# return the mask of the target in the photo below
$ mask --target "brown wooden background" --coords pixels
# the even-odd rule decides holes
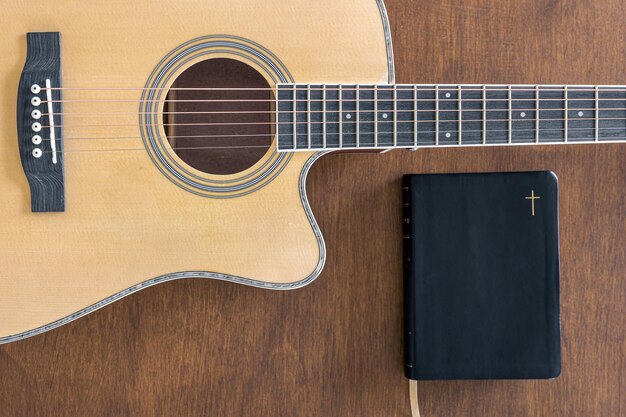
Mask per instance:
[[[560,180],[562,284],[563,375],[554,381],[421,382],[420,395],[423,416],[626,416],[626,306],[626,222],[625,217],[626,145],[500,149],[401,151],[383,155],[340,155],[325,157],[313,168],[309,181],[310,199],[328,244],[328,262],[323,275],[305,289],[285,293],[271,292],[223,283],[197,280],[164,284],[138,293],[60,329],[20,342],[0,347],[0,416],[409,416],[407,382],[402,375],[400,195],[400,178],[403,173],[554,169]],[[626,83],[626,11],[622,0],[456,0],[427,1],[387,0],[393,31],[399,82],[446,83]]]

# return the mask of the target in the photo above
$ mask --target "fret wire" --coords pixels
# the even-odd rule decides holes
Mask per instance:
[[[458,85],[457,92],[457,104],[459,120],[458,121],[458,144],[462,146],[462,103],[461,98],[462,94],[461,85]]]
[[[397,146],[397,105],[396,107],[397,99],[397,85],[393,85],[393,120],[394,118],[393,125],[393,130],[394,132],[393,137],[393,141],[394,147]]]
[[[340,84],[338,91],[339,105],[338,103],[339,111],[339,134],[340,132],[339,139],[339,148],[343,148],[343,89],[341,85]]]
[[[327,120],[327,113],[326,115],[327,110],[326,89],[326,84],[322,84],[323,112],[322,116],[323,122],[323,139],[322,137],[323,143],[323,148],[327,148],[327,128],[326,124]]]
[[[339,88],[339,149],[343,148],[343,89],[340,85]]]
[[[568,141],[568,123],[569,113],[568,92],[568,88],[566,85],[564,88],[564,142],[567,143]]]
[[[312,124],[311,119],[311,108],[310,110],[311,102],[310,97],[311,91],[310,84],[307,84],[307,138],[307,145],[308,149],[311,149],[311,128]]]
[[[356,102],[355,106],[356,110],[356,148],[360,147],[360,85],[357,84],[356,89]]]
[[[508,87],[508,143],[511,144],[512,142],[512,87],[510,84]]]
[[[439,144],[439,85],[435,85],[435,116],[436,120],[435,122],[436,126],[435,131],[436,138],[435,139],[435,145],[438,146]]]
[[[414,146],[417,147],[418,143],[418,137],[417,120],[418,114],[417,109],[417,85],[413,85],[413,96],[414,100],[413,104],[414,118],[413,122],[414,136]]]
[[[293,94],[293,102],[292,106],[293,114],[293,149],[296,150],[297,148],[297,113],[296,109],[297,99],[296,95],[297,93],[296,85],[294,83]]]
[[[540,121],[539,116],[540,112],[539,91],[539,87],[537,84],[535,87],[535,143],[539,143],[540,139],[539,129],[540,127]]]
[[[486,109],[487,111],[486,92],[486,85],[483,85],[482,88],[482,143],[485,144],[487,143],[487,121],[486,116],[487,114]]]
[[[376,84],[374,87],[374,146],[378,148],[378,87]]]
[[[595,106],[595,130],[594,134],[595,136],[594,140],[595,142],[599,142],[599,86],[596,85],[595,88],[594,96]]]

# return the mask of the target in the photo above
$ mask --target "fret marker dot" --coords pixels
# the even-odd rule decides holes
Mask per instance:
[[[451,94],[450,93],[446,93],[445,96],[446,98],[450,98],[451,96]]]
[[[351,119],[352,117],[352,115],[351,114],[347,114],[346,117],[346,119]]]
[[[525,112],[521,112],[520,115],[521,118],[525,118],[526,117],[526,113]]]
[[[450,138],[451,136],[451,132],[450,134],[449,132],[445,134],[446,139],[447,138]]]
[[[579,117],[583,117],[584,116],[584,112],[583,111],[579,111],[578,114]]]
[[[383,119],[387,119],[388,118],[388,114],[386,113],[385,113],[382,115]]]

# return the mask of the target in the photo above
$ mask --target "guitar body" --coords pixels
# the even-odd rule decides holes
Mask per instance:
[[[317,277],[325,263],[324,243],[306,200],[306,173],[320,153],[300,152],[287,155],[276,153],[274,145],[254,166],[233,175],[211,175],[193,169],[169,151],[169,162],[181,170],[167,171],[146,143],[146,132],[139,122],[143,88],[164,67],[172,52],[198,50],[203,54],[189,54],[167,73],[164,89],[189,66],[212,57],[238,59],[258,70],[272,87],[277,81],[303,82],[393,82],[393,70],[386,18],[382,4],[374,0],[323,1],[293,0],[286,1],[220,0],[107,1],[82,5],[69,1],[49,2],[36,0],[12,2],[3,6],[3,41],[0,45],[0,191],[0,343],[14,341],[57,327],[144,287],[172,279],[197,277],[220,279],[271,289],[293,289],[307,284]],[[21,165],[16,136],[17,88],[26,57],[26,32],[61,32],[62,55],[64,132],[66,138],[101,137],[129,138],[121,141],[64,141],[65,211],[36,213],[31,210],[29,187]],[[111,125],[104,116],[86,127],[78,123],[77,113],[128,114],[127,123]],[[115,93],[126,101],[106,101],[108,87],[129,88]],[[75,92],[71,88],[91,87],[95,90]]]

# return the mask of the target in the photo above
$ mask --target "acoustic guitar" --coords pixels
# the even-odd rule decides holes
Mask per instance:
[[[0,95],[0,265],[0,343],[15,341],[55,328],[147,286],[180,278],[211,278],[275,290],[297,289],[318,277],[325,262],[325,244],[306,199],[306,175],[313,163],[326,152],[412,150],[424,147],[495,146],[621,142],[626,138],[626,86],[502,85],[394,85],[393,49],[387,17],[382,0],[266,0],[105,1],[78,7],[76,2],[34,0],[4,5]]]

